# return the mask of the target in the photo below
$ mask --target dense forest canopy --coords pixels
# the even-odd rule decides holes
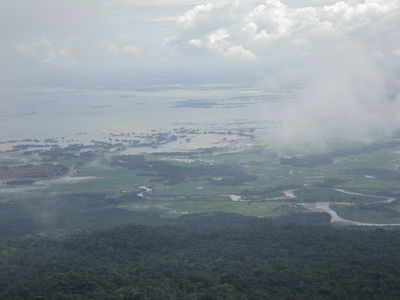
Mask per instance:
[[[364,229],[323,225],[326,219],[324,215],[312,214],[307,219],[300,215],[297,222],[284,218],[269,220],[231,215],[200,215],[183,218],[173,225],[161,226],[132,225],[105,231],[76,233],[66,238],[52,238],[36,236],[1,241],[0,278],[0,299],[7,299],[221,299],[398,299],[400,295],[400,272],[397,267],[400,263],[400,238],[397,230],[377,229]]]

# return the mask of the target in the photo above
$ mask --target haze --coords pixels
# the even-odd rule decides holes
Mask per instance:
[[[36,91],[23,99],[23,105],[35,106],[39,98],[38,94],[61,88],[65,91],[110,90],[134,91],[141,88],[168,87],[190,88],[204,86],[249,87],[265,91],[274,90],[285,91],[295,89],[295,97],[274,114],[283,123],[266,138],[277,150],[285,150],[305,144],[321,151],[339,140],[368,142],[393,134],[399,126],[399,118],[396,114],[399,105],[400,35],[400,0],[312,1],[186,1],[132,0],[86,1],[14,0],[0,3],[1,65],[1,106],[3,111],[20,109],[20,91]],[[70,98],[71,105],[79,105]]]

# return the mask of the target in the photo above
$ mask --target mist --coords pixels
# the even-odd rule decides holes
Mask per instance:
[[[344,143],[369,143],[392,135],[399,128],[399,118],[395,113],[399,105],[400,43],[399,0],[309,1],[233,1],[215,0],[202,3],[173,1],[169,4],[162,1],[125,1],[121,0],[57,3],[42,0],[1,4],[2,33],[5,37],[1,43],[3,54],[0,61],[5,67],[0,73],[2,108],[5,112],[13,109],[22,89],[64,89],[77,90],[109,88],[131,90],[157,85],[175,85],[181,87],[222,84],[252,87],[267,91],[272,89],[284,91],[294,86],[298,87],[293,101],[288,101],[274,117],[281,122],[266,138],[270,146],[280,152],[295,151],[305,147],[313,151],[323,151]],[[34,96],[24,100],[23,107],[37,107],[38,99]],[[73,17],[72,22],[66,15]]]
[[[352,143],[361,144],[367,144],[391,137],[400,128],[400,120],[397,112],[400,107],[398,90],[394,86],[393,78],[384,68],[362,45],[349,40],[338,39],[334,41],[330,40],[316,47],[304,61],[304,69],[297,73],[297,80],[301,82],[301,86],[294,99],[285,105],[278,115],[281,125],[273,130],[269,139],[271,147],[280,152],[291,152],[302,151],[321,152],[339,148]]]

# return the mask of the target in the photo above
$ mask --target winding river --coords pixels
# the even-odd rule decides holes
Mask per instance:
[[[360,226],[380,226],[378,227],[387,226],[400,226],[398,223],[390,224],[367,223],[355,221],[343,218],[338,215],[336,211],[332,209],[329,202],[318,202],[314,203],[300,203],[298,204],[311,211],[316,212],[327,213],[330,217],[330,222],[333,224],[347,225]],[[382,204],[387,204],[396,201],[396,198],[367,194],[350,191],[342,189],[334,189],[335,191],[346,194],[350,195],[367,197],[371,198],[382,199],[381,201],[373,202],[373,204],[381,203]],[[282,191],[287,200],[288,199],[298,198],[295,194],[295,190]]]

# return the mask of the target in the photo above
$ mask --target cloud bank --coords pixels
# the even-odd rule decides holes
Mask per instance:
[[[399,128],[400,120],[398,114],[400,97],[398,48],[400,44],[400,1],[369,0],[325,3],[321,1],[313,6],[306,5],[290,6],[287,2],[276,0],[261,1],[218,1],[198,5],[179,17],[177,21],[183,29],[175,42],[181,47],[185,46],[187,53],[191,48],[194,53],[201,51],[205,55],[215,55],[231,62],[244,61],[256,65],[253,69],[257,71],[263,79],[259,83],[266,88],[300,87],[296,99],[281,111],[278,118],[282,120],[282,125],[272,132],[270,143],[280,150],[296,150],[300,146],[321,151],[344,142],[371,142],[377,139],[390,136]]]

